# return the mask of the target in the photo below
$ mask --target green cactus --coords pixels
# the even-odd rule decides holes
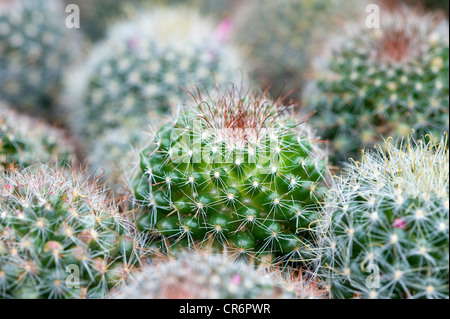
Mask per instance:
[[[365,151],[362,161],[348,164],[342,177],[336,179],[325,202],[322,221],[316,230],[322,234],[320,246],[323,252],[323,275],[328,281],[332,294],[337,298],[359,297],[364,298],[448,298],[449,294],[449,159],[447,135],[437,142],[427,137],[422,140],[412,141],[395,146],[388,139],[385,151]]]
[[[254,76],[265,84],[269,83],[273,85],[271,91],[274,96],[278,94],[287,79],[285,89],[293,89],[301,91],[310,70],[310,64],[312,60],[320,51],[330,32],[340,25],[341,20],[351,19],[364,14],[366,1],[312,0],[249,0],[232,19],[235,25],[233,33],[233,40],[240,45],[247,59]]]
[[[212,22],[202,17],[196,12],[184,7],[170,8],[159,7],[149,12],[136,13],[134,20],[117,23],[111,30],[107,39],[95,47],[89,59],[84,66],[77,66],[67,81],[67,97],[69,114],[73,114],[70,123],[75,133],[81,137],[88,146],[86,154],[92,167],[106,169],[119,175],[130,158],[123,154],[131,154],[131,145],[139,145],[144,137],[141,133],[150,121],[148,113],[154,118],[170,112],[170,102],[177,103],[187,97],[183,88],[193,84],[215,87],[215,80],[227,82],[239,76],[240,64],[234,50],[218,39]]]
[[[144,268],[143,272],[136,277],[133,283],[113,293],[111,297],[115,299],[264,299],[323,298],[323,292],[309,282],[305,281],[299,286],[300,280],[295,283],[281,280],[275,273],[269,273],[243,262],[231,262],[225,255],[204,254],[183,252],[175,259],[157,263]]]
[[[110,289],[124,283],[126,279],[139,264],[140,252],[137,248],[137,242],[134,238],[133,229],[126,216],[119,213],[99,184],[88,179],[81,173],[71,169],[60,169],[37,164],[24,169],[16,168],[6,172],[0,172],[0,298],[97,298],[104,297]]]
[[[414,128],[419,135],[429,131],[440,133],[448,128],[449,98],[449,51],[448,22],[443,19],[438,19],[431,15],[422,15],[405,7],[399,11],[385,12],[381,15],[381,29],[369,29],[365,26],[353,27],[353,31],[346,34],[338,46],[338,50],[329,50],[330,55],[322,67],[317,68],[317,81],[313,82],[305,98],[309,110],[318,110],[319,114],[312,120],[321,132],[322,138],[331,139],[335,154],[332,159],[336,163],[344,161],[350,156],[357,157],[360,148],[373,146],[384,136],[398,137],[407,135],[410,128]]]
[[[72,30],[66,27],[66,13],[59,0],[19,0],[0,3],[0,93],[1,99],[9,103],[13,107],[31,113],[49,118],[55,116],[55,105],[60,92],[62,73],[64,68],[75,60],[80,49],[81,39],[75,28]]]
[[[175,247],[190,247],[197,243],[202,243],[204,247],[217,247],[228,246],[236,257],[254,256],[258,259],[271,257],[274,263],[288,261],[306,263],[312,262],[315,258],[314,235],[309,226],[316,221],[317,205],[325,189],[322,185],[325,168],[325,155],[305,124],[299,125],[279,100],[271,101],[265,95],[230,87],[226,92],[208,93],[205,99],[199,92],[194,104],[190,105],[170,122],[163,125],[149,146],[141,151],[141,161],[133,182],[136,197],[144,207],[144,212],[137,222],[139,229],[162,239],[163,250]]]
[[[76,161],[75,150],[69,139],[65,135],[62,131],[36,119],[18,113],[8,107],[0,101],[0,169],[4,169],[12,165],[30,166],[37,161],[45,163],[59,161],[63,164],[69,163],[71,161]]]

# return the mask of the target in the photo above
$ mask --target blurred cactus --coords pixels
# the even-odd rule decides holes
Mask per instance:
[[[100,185],[87,179],[83,174],[70,169],[53,168],[37,164],[24,169],[16,168],[7,172],[0,172],[0,298],[97,298],[104,297],[109,289],[122,284],[138,264],[140,252],[137,248],[131,226],[124,214],[120,214]]]
[[[0,101],[0,169],[4,169],[12,165],[17,164],[23,166],[29,166],[38,161],[45,163],[60,161],[63,165],[76,159],[74,152],[74,148],[69,140],[62,131],[36,119],[18,113],[8,107]]]
[[[75,31],[66,27],[66,14],[64,8],[59,0],[16,0],[0,2],[0,98],[10,104],[13,108],[49,118],[53,118],[58,95],[60,93],[62,72],[70,63],[74,62],[80,49],[81,39]]]
[[[323,298],[322,292],[311,283],[305,281],[299,286],[282,280],[273,273],[267,273],[262,270],[243,262],[232,262],[223,255],[204,254],[183,252],[175,259],[162,262],[146,267],[133,283],[114,293],[111,298],[124,299],[262,299]]]
[[[126,21],[116,24],[110,31],[107,39],[96,46],[86,64],[71,72],[67,80],[67,103],[70,116],[70,124],[77,135],[81,137],[88,145],[86,154],[91,165],[96,168],[104,168],[114,176],[119,176],[130,157],[125,154],[132,154],[132,145],[139,145],[145,138],[142,133],[150,122],[148,112],[153,117],[162,116],[170,112],[170,103],[177,103],[185,98],[186,94],[182,88],[193,84],[215,87],[215,79],[226,82],[238,77],[240,65],[233,49],[219,40],[212,22],[202,17],[196,12],[184,7],[173,9],[161,7],[148,12],[138,14],[130,21]]]
[[[385,12],[381,15],[381,29],[372,29],[352,26],[352,31],[345,34],[341,41],[337,50],[330,50],[323,66],[317,68],[317,79],[305,96],[309,111],[317,110],[319,114],[313,118],[313,125],[323,132],[323,138],[331,139],[334,149],[333,160],[337,162],[345,160],[350,156],[357,156],[359,148],[372,146],[380,141],[380,136],[405,136],[412,127],[419,134],[429,131],[440,133],[448,128],[449,96],[449,45],[448,24],[446,20],[436,18],[432,15],[421,15],[410,9],[404,7],[401,11]]]
[[[447,136],[436,142],[428,136],[422,140],[410,141],[395,147],[388,139],[385,151],[365,151],[361,163],[356,162],[346,165],[343,176],[335,179],[325,203],[324,214],[320,227],[322,234],[321,246],[323,250],[323,273],[329,284],[334,298],[360,297],[365,298],[448,298],[449,290],[449,157]]]
[[[136,197],[143,206],[144,213],[137,222],[139,229],[162,239],[163,248],[190,247],[199,242],[206,247],[228,245],[236,257],[254,256],[258,259],[271,257],[274,263],[288,261],[308,264],[315,260],[314,235],[309,226],[316,221],[317,205],[326,189],[321,185],[324,179],[326,155],[320,150],[318,141],[313,138],[308,126],[299,123],[280,100],[272,101],[263,94],[230,86],[227,91],[208,93],[204,96],[199,92],[193,104],[189,104],[170,122],[162,125],[150,144],[141,151],[141,162],[133,182]]]
[[[328,40],[329,34],[341,24],[342,20],[353,19],[364,14],[366,1],[356,0],[347,1],[331,0],[249,0],[239,11],[233,19],[234,25],[233,38],[242,48],[252,70],[256,78],[265,82],[264,84],[271,83],[273,86],[271,91],[273,95],[279,94],[286,79],[286,89],[294,89],[299,92],[308,76],[312,58],[320,52],[324,42]]]

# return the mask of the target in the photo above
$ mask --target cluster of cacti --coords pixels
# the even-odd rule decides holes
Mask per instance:
[[[0,170],[7,168],[12,165],[28,166],[40,161],[45,163],[58,161],[63,164],[76,160],[74,153],[74,148],[62,130],[52,127],[41,121],[16,112],[0,101]]]
[[[369,29],[364,25],[354,26],[353,30],[346,33],[336,50],[329,50],[329,54],[322,66],[317,67],[317,80],[307,94],[306,101],[309,110],[319,113],[314,117],[314,123],[321,131],[321,137],[332,141],[333,159],[337,162],[357,155],[361,147],[372,146],[379,142],[382,136],[391,136],[395,138],[407,135],[411,127],[419,134],[434,132],[441,134],[443,130],[448,130],[449,102],[449,37],[447,21],[431,15],[421,15],[410,9],[404,8],[399,10],[382,12],[380,28]]]
[[[349,18],[354,19],[360,15],[364,14],[364,5],[366,1],[312,0],[251,0],[240,10],[240,14],[233,19],[235,23],[233,38],[242,48],[256,79],[272,84],[273,95],[277,95],[283,86],[287,89],[301,90],[310,70],[310,64],[315,55],[321,52],[322,46],[329,38],[329,34],[338,26],[340,21]]]
[[[217,247],[228,246],[236,257],[251,255],[259,259],[272,258],[274,262],[285,261],[308,263],[315,259],[314,236],[310,229],[317,219],[317,208],[325,189],[322,184],[324,180],[325,156],[306,124],[297,122],[280,100],[271,101],[263,94],[230,86],[226,91],[209,93],[203,97],[200,91],[192,103],[185,106],[173,120],[162,125],[152,141],[141,153],[140,165],[133,181],[136,198],[140,201],[144,212],[137,222],[139,229],[160,238],[163,249],[178,247],[190,247],[199,242],[206,247]]]
[[[322,234],[321,244],[323,260],[322,269],[328,280],[332,294],[337,298],[361,297],[366,298],[448,298],[449,290],[449,159],[447,135],[437,142],[428,136],[422,140],[415,141],[409,140],[398,146],[393,145],[389,139],[386,143],[386,150],[364,152],[362,161],[348,164],[342,177],[335,180],[324,205],[323,217],[320,227]]]
[[[61,85],[62,72],[68,65],[74,61],[80,49],[81,39],[76,32],[66,27],[66,16],[64,8],[58,0],[9,0],[0,3],[0,96],[2,100],[10,103],[13,108],[28,112],[49,117],[54,116],[54,108]]]
[[[233,49],[220,41],[213,23],[189,8],[181,7],[171,9],[160,7],[152,11],[135,15],[134,19],[116,24],[110,31],[108,38],[93,49],[89,59],[84,66],[77,66],[78,70],[71,73],[67,83],[69,104],[74,115],[71,120],[73,128],[88,143],[88,160],[93,166],[107,168],[114,171],[116,167],[114,160],[120,159],[123,164],[130,158],[117,155],[130,152],[130,145],[138,145],[143,139],[141,132],[145,129],[152,118],[169,113],[172,104],[184,99],[187,95],[183,89],[193,84],[214,88],[215,79],[226,83],[239,76],[240,63]],[[111,140],[110,136],[120,137]],[[97,156],[91,156],[94,151]]]
[[[15,169],[0,173],[0,298],[96,298],[105,296],[109,290],[123,283],[139,262],[140,252],[134,239],[133,229],[125,215],[119,213],[99,184],[86,178],[83,173],[70,169],[62,169],[49,167],[42,164],[37,164],[24,169]]]
[[[142,273],[135,277],[134,282],[113,293],[111,298],[122,299],[256,299],[264,299],[323,298],[323,293],[316,287],[305,280],[300,287],[296,287],[291,280],[280,280],[275,273],[268,273],[261,269],[257,269],[252,265],[241,261],[233,262],[224,255],[187,252],[183,252],[177,258],[145,267]]]

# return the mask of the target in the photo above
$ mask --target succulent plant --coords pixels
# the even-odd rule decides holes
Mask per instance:
[[[265,299],[322,298],[323,294],[318,288],[306,281],[298,281],[294,284],[290,281],[280,280],[277,273],[268,273],[261,269],[256,269],[253,265],[243,262],[233,262],[224,255],[220,254],[204,254],[189,252],[182,252],[177,258],[161,262],[145,267],[142,273],[137,276],[134,282],[113,293],[111,298],[120,299]]]
[[[0,169],[4,169],[12,165],[29,166],[38,161],[46,163],[59,161],[62,164],[66,164],[72,161],[76,161],[76,157],[74,154],[74,148],[69,140],[61,130],[53,127],[41,121],[25,115],[19,114],[0,101]]]
[[[310,65],[313,57],[319,53],[324,43],[328,40],[329,34],[341,24],[341,20],[354,19],[359,15],[365,14],[365,7],[366,1],[304,0],[249,0],[232,19],[234,25],[233,38],[235,42],[241,46],[254,76],[265,84],[269,83],[273,85],[271,92],[274,96],[279,93],[284,84],[286,89],[294,89],[300,92],[310,71]]]
[[[119,214],[117,207],[111,202],[101,185],[85,177],[82,173],[69,168],[62,169],[36,164],[25,169],[17,168],[0,172],[0,298],[34,299],[39,298],[97,298],[104,297],[110,289],[123,283],[132,273],[133,269],[139,265],[140,255],[131,224],[125,214]]]
[[[263,94],[230,85],[226,91],[218,90],[203,96],[200,90],[191,105],[187,104],[172,121],[162,125],[149,145],[141,151],[140,164],[132,181],[136,197],[140,202],[143,212],[137,220],[138,229],[161,239],[162,248],[171,250],[180,247],[191,247],[197,243],[216,248],[229,247],[236,258],[251,256],[260,259],[271,258],[274,263],[289,261],[307,264],[315,260],[314,233],[309,227],[317,220],[317,206],[325,189],[323,185],[326,162],[326,155],[320,148],[318,140],[314,139],[308,126],[304,122],[300,125],[280,100],[271,101]]]
[[[60,92],[62,73],[64,68],[75,60],[80,50],[81,38],[75,29],[66,28],[66,13],[59,0],[23,0],[11,1],[7,0],[0,3],[0,93],[1,99],[11,104],[12,107],[41,116],[50,117],[55,115],[55,105]]]
[[[95,47],[89,59],[84,66],[77,66],[77,71],[71,72],[67,82],[67,100],[75,103],[67,103],[73,129],[88,145],[87,150],[88,162],[94,167],[120,172],[129,157],[123,155],[131,152],[131,145],[139,145],[143,138],[141,133],[150,121],[148,113],[153,117],[163,116],[170,112],[170,102],[176,103],[187,96],[183,89],[191,84],[204,85],[210,87],[215,85],[214,77],[219,81],[229,81],[239,76],[240,65],[233,49],[219,40],[212,22],[202,17],[196,12],[184,7],[170,8],[158,7],[151,11],[138,13],[132,20],[119,23],[112,28],[106,40]],[[114,161],[120,161],[118,166]]]
[[[317,110],[318,114],[312,120],[321,132],[321,137],[332,141],[335,162],[345,161],[349,156],[356,157],[360,148],[373,146],[381,140],[381,136],[391,136],[395,138],[407,135],[410,128],[414,128],[419,135],[430,131],[440,133],[448,128],[449,98],[449,45],[448,22],[429,14],[424,15],[405,7],[391,12],[384,12],[381,16],[381,29],[370,29],[364,26],[353,26],[353,31],[345,33],[335,50],[329,50],[330,56],[324,58],[325,63],[317,68],[317,80],[313,83],[305,98],[309,110]]]
[[[321,245],[323,260],[322,274],[327,280],[334,298],[448,298],[449,290],[449,157],[447,135],[437,142],[428,136],[418,141],[409,140],[396,146],[388,139],[386,143],[386,151],[364,151],[362,161],[347,164],[341,177],[336,178],[325,201],[322,221],[316,230],[321,234]]]

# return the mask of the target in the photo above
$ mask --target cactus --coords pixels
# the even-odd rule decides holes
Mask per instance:
[[[67,163],[73,160],[76,161],[75,150],[71,143],[62,131],[47,124],[41,121],[18,113],[13,110],[0,101],[0,169],[8,168],[10,165],[31,166],[35,161],[46,162],[44,163],[58,161],[63,164]]]
[[[269,83],[273,85],[271,92],[274,96],[279,93],[286,79],[286,89],[293,89],[300,92],[308,75],[312,58],[319,53],[330,32],[340,25],[341,20],[352,19],[359,15],[365,14],[364,1],[306,0],[248,0],[239,13],[232,18],[235,25],[232,39],[241,46],[255,77],[262,80],[265,84]]]
[[[350,156],[357,157],[358,150],[363,147],[371,147],[381,140],[381,136],[391,136],[395,138],[406,135],[411,127],[419,134],[430,131],[438,133],[448,129],[449,97],[449,42],[447,21],[428,14],[422,15],[406,7],[392,12],[384,12],[381,16],[381,29],[369,29],[364,26],[353,26],[353,32],[348,32],[339,43],[337,50],[329,50],[330,56],[322,67],[317,67],[317,81],[313,82],[305,98],[310,110],[318,110],[319,114],[312,119],[324,138],[331,140],[335,156],[331,159],[336,163],[346,160]]]
[[[84,177],[83,173],[69,168],[62,169],[36,164],[25,169],[15,168],[7,172],[0,172],[0,298],[97,298],[104,297],[110,289],[124,283],[138,265],[140,252],[134,239],[133,229],[126,216],[119,213],[117,207],[111,202],[101,185]]]
[[[143,272],[137,276],[134,282],[113,293],[111,297],[117,299],[254,299],[288,299],[299,298],[303,299],[312,298],[322,298],[322,292],[305,280],[298,288],[290,281],[279,280],[278,273],[269,273],[243,262],[231,262],[226,256],[219,254],[204,254],[183,252],[174,259],[158,263],[144,268]]]
[[[229,81],[238,76],[239,63],[233,49],[218,40],[211,22],[188,8],[178,7],[173,9],[161,7],[149,12],[138,13],[133,20],[116,24],[110,31],[108,38],[94,49],[89,60],[67,79],[67,101],[75,101],[76,106],[69,102],[73,129],[88,145],[87,150],[88,162],[94,167],[104,168],[119,175],[129,159],[125,154],[130,152],[130,145],[139,145],[143,137],[141,131],[146,128],[149,112],[154,117],[162,115],[170,111],[170,102],[184,99],[186,95],[182,87],[203,81],[206,87],[214,86],[214,76],[219,81]],[[119,165],[113,162],[119,160]]]
[[[230,86],[225,92],[218,90],[203,97],[200,90],[191,105],[187,104],[172,121],[161,127],[150,144],[141,151],[140,164],[132,181],[136,196],[145,212],[136,220],[139,229],[161,239],[162,248],[171,250],[181,247],[191,247],[197,243],[219,249],[223,246],[229,246],[236,258],[251,256],[259,260],[269,258],[275,263],[289,261],[307,264],[315,260],[314,235],[309,226],[316,221],[317,207],[325,188],[322,184],[324,177],[326,155],[320,149],[318,141],[313,138],[309,129],[305,124],[299,125],[280,100],[271,101],[265,95]]]
[[[428,137],[422,140],[412,141],[396,146],[388,139],[385,150],[363,152],[362,161],[347,164],[343,176],[335,180],[325,201],[322,221],[316,231],[322,234],[320,243],[323,259],[322,275],[327,279],[333,295],[338,298],[360,297],[365,298],[448,298],[449,288],[449,164],[448,141],[446,136],[437,142]]]
[[[67,28],[65,22],[66,14],[59,0],[19,0],[0,3],[0,93],[1,99],[9,103],[13,107],[31,113],[49,118],[55,115],[55,107],[60,91],[63,68],[75,61],[77,55],[80,51],[81,37],[73,30]]]

